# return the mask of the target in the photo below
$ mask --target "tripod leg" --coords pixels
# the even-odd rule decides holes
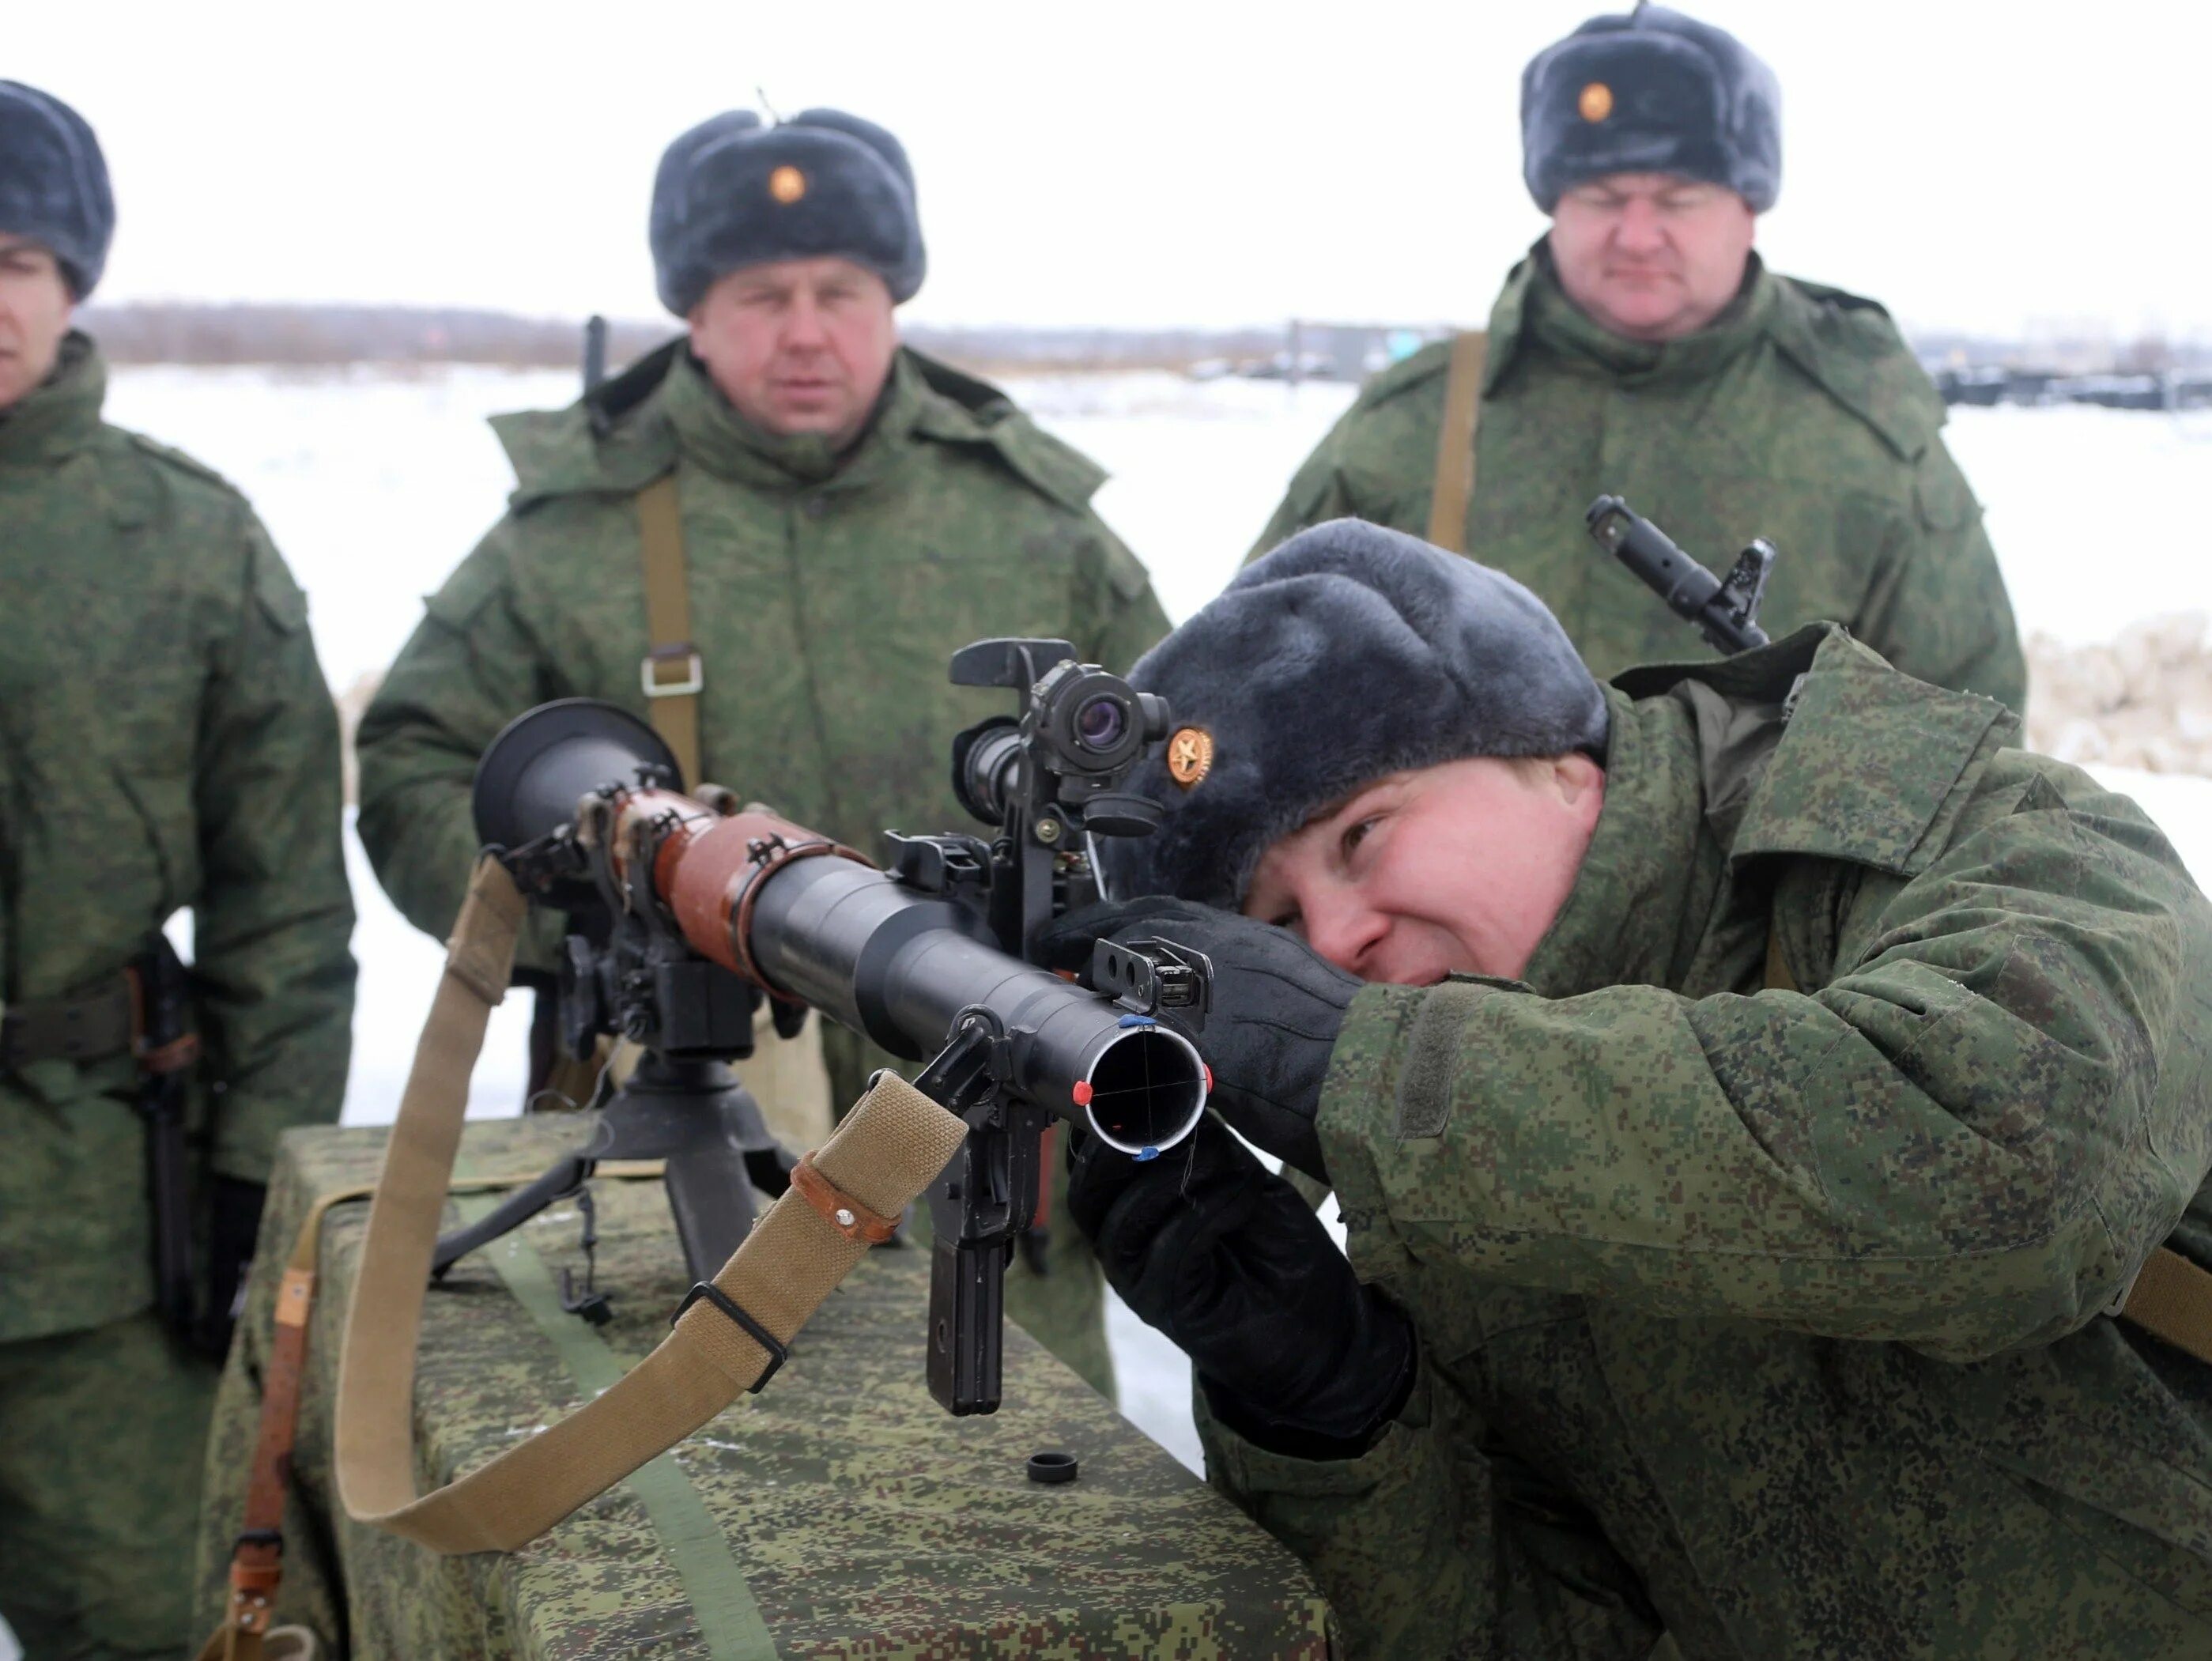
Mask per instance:
[[[439,1238],[434,1255],[431,1276],[440,1280],[454,1262],[481,1246],[504,1235],[581,1185],[592,1170],[592,1159],[574,1153],[562,1159],[532,1183],[515,1191],[495,1210],[477,1222]]]
[[[665,1185],[689,1273],[694,1282],[712,1279],[743,1241],[754,1221],[753,1182],[742,1150],[727,1143],[696,1147],[672,1154],[667,1159]]]

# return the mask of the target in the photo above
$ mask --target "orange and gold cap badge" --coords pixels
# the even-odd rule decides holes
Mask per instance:
[[[1609,86],[1601,82],[1591,82],[1581,89],[1577,102],[1578,112],[1586,121],[1595,123],[1604,120],[1612,112],[1614,103],[1613,94]]]
[[[787,205],[795,204],[804,197],[808,188],[808,182],[803,172],[797,167],[787,164],[776,167],[769,176],[768,184],[769,192],[776,202]]]
[[[1170,778],[1185,791],[1195,788],[1210,773],[1214,751],[1212,737],[1204,728],[1184,726],[1169,739],[1165,761]]]

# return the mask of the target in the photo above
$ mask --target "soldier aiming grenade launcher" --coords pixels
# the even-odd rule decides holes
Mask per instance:
[[[952,1414],[989,1413],[999,1402],[1003,1270],[1036,1218],[1055,1116],[1144,1159],[1187,1136],[1201,1114],[1210,1077],[1192,1042],[1157,1019],[1164,1008],[1194,1031],[1210,1000],[1210,964],[1166,941],[1099,945],[1082,983],[1024,961],[1024,950],[1051,916],[1097,897],[1088,839],[1150,832],[1158,806],[1119,788],[1170,725],[1164,702],[1077,658],[1065,641],[1000,639],[974,643],[953,658],[955,684],[1017,690],[1022,713],[989,719],[955,739],[958,798],[998,835],[889,835],[890,867],[711,786],[685,794],[672,755],[652,730],[610,704],[570,699],[539,707],[511,723],[481,758],[473,794],[479,836],[530,900],[569,915],[558,994],[563,1042],[581,1058],[608,1032],[644,1047],[638,1072],[608,1103],[593,1140],[477,1227],[440,1242],[437,1269],[580,1184],[597,1159],[666,1156],[671,1202],[693,1274],[704,1282],[750,1227],[750,1186],[777,1195],[809,1177],[775,1146],[724,1063],[751,1053],[758,1001],[766,996],[787,1031],[809,1007],[924,1067],[915,1083],[970,1128],[964,1145],[928,1192],[934,1236],[928,1354],[932,1393]],[[851,1221],[887,1237],[888,1219]]]

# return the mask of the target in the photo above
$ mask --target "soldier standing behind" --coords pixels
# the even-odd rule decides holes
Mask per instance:
[[[1004,702],[946,681],[951,653],[988,635],[1061,636],[1090,659],[1123,668],[1167,629],[1143,569],[1087,505],[1102,471],[1036,428],[998,390],[900,345],[893,309],[919,289],[925,264],[910,165],[890,133],[843,113],[817,109],[770,126],[747,111],[715,116],[672,143],[655,179],[650,233],[661,298],[689,331],[565,411],[507,417],[495,423],[519,475],[509,512],[447,581],[390,672],[360,727],[362,838],[394,902],[422,928],[442,935],[456,916],[476,848],[469,794],[477,757],[507,721],[546,698],[606,698],[656,720],[696,782],[702,775],[866,851],[886,827],[932,830],[967,823],[949,785],[948,745],[954,732]],[[1097,1267],[1072,1228],[1053,1230],[1048,1275],[1009,1276],[1007,1311],[1103,1391],[1112,1390]],[[856,1039],[834,1029],[823,1035],[836,1098],[856,1100],[871,1063]]]
[[[92,129],[67,105],[30,88],[0,80],[0,613],[9,623],[0,660],[0,1608],[33,1658],[173,1654],[185,1642],[204,1435],[237,1277],[252,1246],[273,1144],[285,1127],[337,1118],[350,1044],[352,910],[343,865],[338,732],[298,587],[246,502],[220,478],[179,453],[100,420],[106,370],[96,344],[70,321],[100,277],[114,221],[105,164]],[[156,1043],[146,1014],[164,991],[159,930],[180,907],[195,916],[191,1001],[198,1043]]]
[[[2023,707],[2026,671],[2008,599],[1972,492],[1941,439],[1942,403],[1881,305],[1846,292],[1770,273],[1753,248],[1756,217],[1777,200],[1780,173],[1779,89],[1771,70],[1726,32],[1660,7],[1640,5],[1631,15],[1595,17],[1530,61],[1521,88],[1525,181],[1553,228],[1508,277],[1486,332],[1429,346],[1376,377],[1296,475],[1255,554],[1304,526],[1346,514],[1409,532],[1506,570],[1543,598],[1596,674],[1684,654],[1680,624],[1583,536],[1583,508],[1600,491],[1623,494],[1709,564],[1723,564],[1755,534],[1782,549],[1763,615],[1776,636],[1814,618],[1840,621],[1910,675]]]

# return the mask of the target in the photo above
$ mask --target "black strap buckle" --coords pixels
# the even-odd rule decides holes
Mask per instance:
[[[272,1548],[279,1556],[283,1555],[284,1542],[281,1530],[270,1528],[251,1528],[244,1530],[234,1538],[233,1548],[234,1554],[241,1549],[251,1547]]]
[[[703,1281],[694,1284],[669,1319],[672,1328],[696,1300],[706,1299],[765,1350],[770,1358],[769,1365],[747,1393],[758,1394],[788,1358],[789,1352],[786,1345],[713,1283]]]

